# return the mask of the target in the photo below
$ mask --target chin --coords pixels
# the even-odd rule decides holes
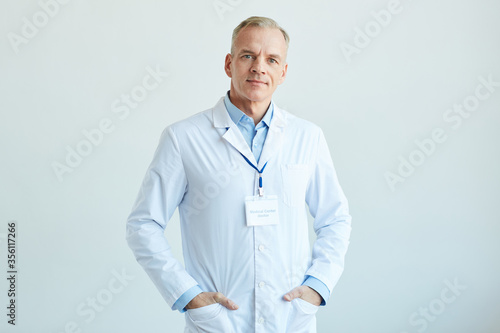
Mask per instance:
[[[266,92],[260,91],[249,91],[246,93],[246,97],[250,100],[255,102],[259,102],[264,100],[268,98],[269,96],[270,95]]]

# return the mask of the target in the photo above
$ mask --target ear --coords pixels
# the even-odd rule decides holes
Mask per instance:
[[[285,80],[287,74],[288,64],[289,63],[285,63],[284,67],[283,67],[280,79],[278,84],[282,84]]]
[[[232,55],[229,53],[228,53],[225,58],[225,62],[224,69],[228,77],[232,78],[231,68],[232,60]]]

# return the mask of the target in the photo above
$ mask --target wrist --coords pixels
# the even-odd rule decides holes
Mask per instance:
[[[185,309],[191,309],[199,307],[201,307],[197,304],[199,303],[200,295],[204,293],[202,292],[196,295],[186,304]]]

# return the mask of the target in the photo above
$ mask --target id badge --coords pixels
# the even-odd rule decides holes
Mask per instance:
[[[279,224],[278,205],[278,200],[276,195],[271,195],[267,196],[249,196],[245,198],[246,223],[248,227],[253,226],[257,226],[274,225]]]

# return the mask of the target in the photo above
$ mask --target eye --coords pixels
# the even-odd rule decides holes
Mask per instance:
[[[247,59],[251,59],[251,55],[243,55],[243,57]]]
[[[272,63],[277,63],[277,60],[273,58],[271,58],[270,61]]]

